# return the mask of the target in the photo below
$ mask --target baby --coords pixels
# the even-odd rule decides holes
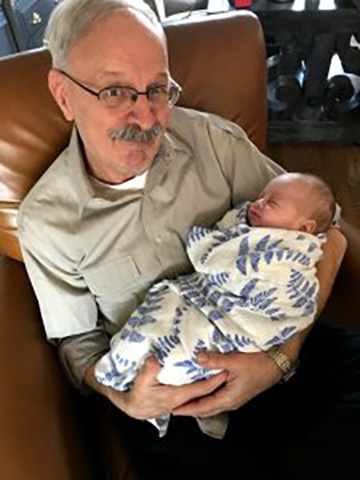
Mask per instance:
[[[308,233],[319,233],[324,232],[330,227],[333,220],[335,205],[335,201],[332,192],[326,183],[316,176],[297,173],[287,173],[273,179],[259,196],[256,201],[250,204],[248,211],[248,222],[253,227],[259,227],[278,228],[302,231]]]
[[[314,176],[295,173],[287,173],[273,179],[254,202],[244,202],[229,212],[212,228],[193,226],[188,237],[187,252],[196,272],[173,280],[163,280],[151,287],[144,301],[134,312],[124,327],[111,339],[111,350],[98,362],[95,372],[99,382],[119,390],[128,390],[148,355],[156,356],[162,368],[157,378],[161,383],[179,385],[206,378],[217,372],[206,369],[197,363],[196,356],[202,350],[229,352],[233,351],[250,352],[264,351],[283,342],[312,323],[316,314],[318,283],[315,266],[322,254],[321,246],[325,239],[324,232],[331,226],[335,208],[335,201],[330,189],[322,180]],[[203,432],[216,438],[221,438],[225,435],[228,419],[223,415],[197,420]],[[169,420],[167,416],[150,420],[159,430],[161,436],[166,434]]]

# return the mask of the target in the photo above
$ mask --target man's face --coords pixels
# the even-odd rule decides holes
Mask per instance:
[[[170,116],[170,108],[166,106],[159,107],[151,104],[144,95],[140,95],[135,103],[131,102],[128,108],[107,105],[94,96],[84,90],[59,72],[54,72],[63,86],[64,98],[61,107],[67,119],[75,121],[83,143],[89,170],[97,178],[110,183],[118,183],[144,172],[150,167],[158,150]],[[69,53],[67,73],[87,87],[97,92],[108,87],[119,86],[132,87],[140,92],[145,92],[150,86],[167,84],[169,79],[167,52],[163,37],[146,23],[148,21],[132,14],[115,14],[106,18],[92,28],[90,32],[80,39]],[[140,142],[132,140],[116,140],[110,133],[115,129],[134,126],[138,129],[147,130],[157,127],[158,132],[152,139],[147,138]]]
[[[248,214],[251,226],[257,227],[280,228],[292,230],[302,230],[308,219],[307,209],[303,206],[312,199],[303,193],[309,189],[300,182],[293,181],[289,181],[279,178],[272,180],[259,196],[256,201],[250,205]]]

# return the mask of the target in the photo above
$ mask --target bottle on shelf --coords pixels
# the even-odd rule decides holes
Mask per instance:
[[[336,53],[333,58],[330,66],[328,78],[326,84],[323,102],[323,117],[333,120],[338,120],[345,114],[352,111],[360,105],[360,77],[352,73],[345,72],[342,66],[340,59]]]
[[[268,98],[270,118],[276,119],[289,120],[294,114],[302,94],[302,90],[305,78],[305,67],[301,57],[301,52],[291,44],[279,53],[269,58],[267,62],[268,68]]]

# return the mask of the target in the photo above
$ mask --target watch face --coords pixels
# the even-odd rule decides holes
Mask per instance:
[[[288,381],[295,373],[298,365],[298,361],[292,362],[288,356],[283,352],[279,346],[273,346],[266,352],[270,358],[274,361],[282,372],[282,376],[281,383]]]

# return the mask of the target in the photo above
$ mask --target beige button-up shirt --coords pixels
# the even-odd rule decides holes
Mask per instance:
[[[185,251],[186,236],[191,224],[211,225],[223,216],[225,212],[242,200],[252,200],[271,178],[283,170],[260,153],[238,126],[216,116],[179,108],[175,108],[161,148],[150,169],[143,189],[126,189],[98,188],[87,174],[82,154],[81,143],[75,128],[69,145],[32,189],[21,206],[19,218],[20,240],[27,270],[38,299],[46,333],[49,339],[64,339],[59,343],[60,355],[69,375],[75,383],[80,384],[85,370],[109,348],[109,338],[119,330],[134,309],[142,300],[149,286],[158,279],[173,277],[189,272],[191,267]]]

